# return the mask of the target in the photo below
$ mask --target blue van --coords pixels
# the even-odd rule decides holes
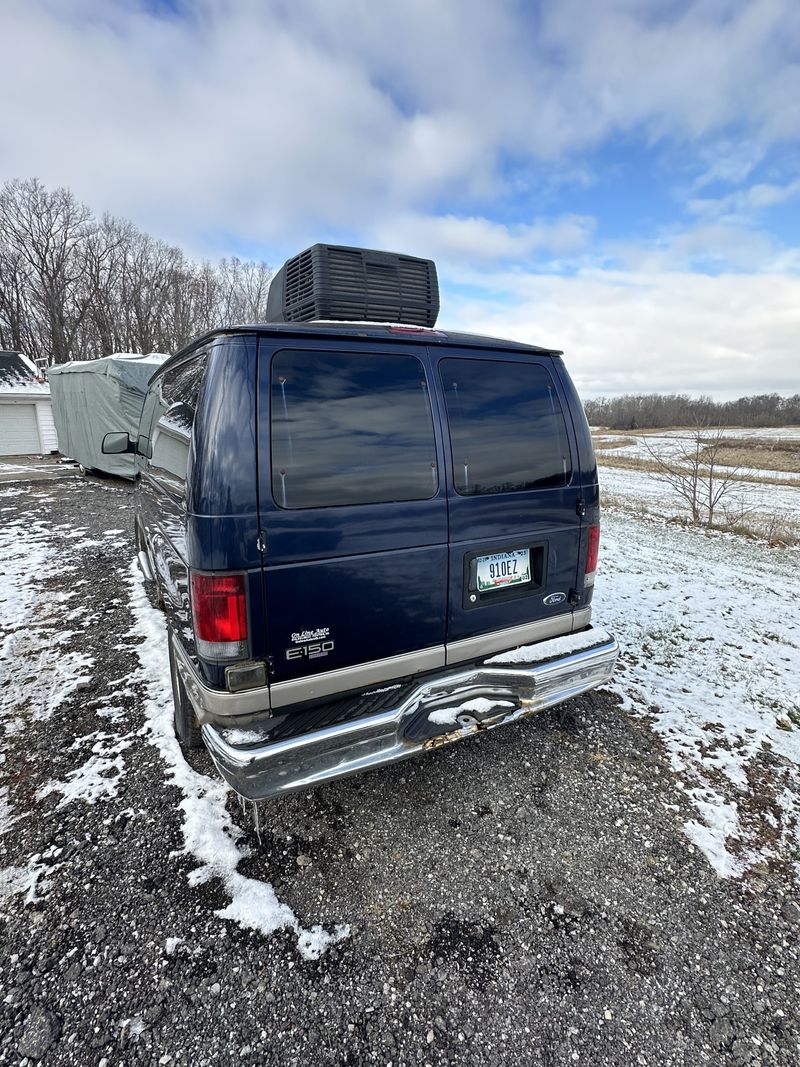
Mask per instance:
[[[214,330],[172,357],[151,378],[135,443],[125,434],[108,434],[103,449],[136,453],[136,533],[139,561],[167,615],[176,733],[185,749],[205,744],[222,776],[243,798],[258,800],[391,762],[527,715],[598,686],[610,679],[619,650],[612,636],[589,625],[599,538],[598,478],[588,424],[558,350],[435,329],[438,289],[431,261],[331,246],[315,246],[286,264],[272,282],[269,323]]]

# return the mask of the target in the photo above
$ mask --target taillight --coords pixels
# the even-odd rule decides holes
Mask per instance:
[[[243,574],[215,575],[192,573],[190,579],[193,624],[198,654],[205,659],[226,660],[246,658],[248,654],[248,638],[245,581]]]
[[[584,585],[593,585],[598,559],[600,536],[600,525],[593,525],[588,528],[587,553],[584,580]]]

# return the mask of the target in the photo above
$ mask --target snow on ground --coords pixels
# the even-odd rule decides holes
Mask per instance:
[[[62,865],[56,861],[62,852],[62,848],[50,847],[44,853],[31,855],[25,866],[13,866],[0,869],[0,903],[13,895],[24,894],[26,904],[34,904],[41,900],[50,890],[52,886],[51,875]]]
[[[593,437],[599,463],[603,462],[604,444],[619,440],[624,436],[628,444],[607,449],[607,454],[614,457],[651,460],[654,454],[663,459],[673,459],[693,443],[694,429],[677,429],[644,434],[616,434],[612,431],[595,433]],[[722,429],[724,437],[745,440],[749,438],[794,441],[800,438],[800,427],[758,429]],[[748,467],[738,467],[738,472],[749,477],[760,477],[800,485],[800,474],[794,472]],[[712,437],[718,432],[716,427],[702,430],[703,436]]]
[[[11,717],[12,730],[21,712],[27,711],[37,719],[47,719],[68,696],[88,683],[93,662],[91,657],[63,648],[71,635],[63,630],[63,600],[47,593],[44,583],[57,570],[60,575],[72,568],[54,553],[49,529],[43,522],[4,522],[0,528],[0,715]]]
[[[119,782],[125,771],[125,763],[121,753],[132,746],[134,742],[129,736],[120,737],[116,735],[96,733],[86,738],[80,738],[70,747],[74,750],[80,748],[85,741],[93,739],[91,754],[83,764],[69,773],[64,781],[48,783],[37,790],[36,799],[40,800],[53,793],[62,794],[57,807],[61,809],[78,800],[93,804],[100,800],[116,797]]]
[[[8,787],[3,785],[0,789],[0,836],[9,831],[13,823],[17,820],[18,816],[14,815],[10,806],[8,796]]]
[[[800,553],[793,549],[772,549],[736,536],[665,524],[661,519],[614,509],[605,512],[595,601],[595,621],[615,633],[624,651],[613,685],[626,710],[646,717],[663,739],[674,768],[697,814],[686,826],[686,833],[721,875],[736,875],[758,862],[775,857],[793,862],[800,876]],[[602,486],[608,490],[608,474],[629,475],[638,492],[639,472],[602,471]]]
[[[133,634],[144,641],[135,647],[140,662],[139,679],[146,691],[144,708],[147,737],[159,752],[168,770],[168,779],[185,794],[180,806],[183,816],[184,851],[200,864],[190,875],[190,884],[197,885],[219,877],[230,900],[229,905],[216,913],[222,918],[233,920],[243,927],[268,935],[281,928],[292,929],[297,936],[298,950],[305,959],[316,959],[332,944],[349,935],[347,926],[337,926],[330,934],[319,925],[304,929],[288,905],[280,902],[270,884],[243,875],[237,870],[239,863],[249,855],[249,849],[239,844],[241,832],[230,817],[226,805],[230,790],[221,779],[208,777],[193,770],[185,760],[174,734],[167,640],[163,616],[150,605],[137,564],[133,562],[130,569],[130,606],[135,622]]]
[[[602,495],[620,499],[630,505],[640,505],[664,518],[686,514],[686,507],[670,486],[651,472],[614,467],[605,467],[601,465],[599,474]],[[740,508],[751,510],[756,515],[776,515],[795,521],[800,521],[800,483],[796,486],[781,486],[739,482],[723,500],[723,515],[725,508],[734,516]]]

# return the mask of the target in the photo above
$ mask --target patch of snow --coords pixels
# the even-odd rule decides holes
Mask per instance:
[[[686,835],[704,854],[714,869],[720,877],[731,877],[740,875],[745,868],[745,864],[741,858],[731,854],[727,847],[727,842],[738,838],[741,833],[738,812],[735,803],[727,803],[719,793],[707,788],[687,790],[703,821],[689,820],[683,828]]]
[[[178,945],[184,941],[184,939],[180,937],[174,936],[172,937],[168,937],[165,942],[165,950],[167,955],[173,955]]]
[[[492,657],[486,660],[486,664],[503,664],[507,665],[539,662],[581,651],[604,643],[611,639],[609,633],[602,628],[596,627],[590,630],[549,639],[532,645],[523,646]]]
[[[247,745],[257,743],[264,740],[268,737],[268,733],[263,731],[243,729],[241,728],[226,728],[221,731],[226,742],[232,745]]]
[[[26,904],[37,904],[52,888],[52,882],[49,876],[64,864],[58,863],[43,863],[42,859],[55,859],[63,850],[51,846],[45,853],[32,855],[25,866],[13,866],[0,869],[0,903],[15,895],[24,894]]]
[[[8,832],[19,816],[13,814],[9,799],[8,786],[0,786],[0,836]]]
[[[144,708],[148,740],[156,747],[166,765],[168,780],[182,791],[183,799],[179,804],[183,817],[184,854],[192,855],[199,865],[189,876],[190,885],[198,885],[219,877],[231,904],[215,913],[221,918],[233,920],[243,927],[269,935],[283,927],[295,932],[299,953],[306,959],[317,959],[330,945],[350,935],[348,926],[337,926],[332,934],[317,925],[305,930],[289,906],[279,901],[271,885],[243,875],[236,868],[251,853],[238,844],[242,832],[233,822],[226,808],[228,788],[222,780],[199,774],[186,763],[174,734],[167,640],[163,617],[150,605],[138,567],[134,559],[129,570],[130,606],[135,621],[134,636],[144,639],[134,648],[140,663],[138,677],[145,690]]]
[[[27,712],[37,719],[46,719],[72,694],[89,684],[94,660],[83,653],[64,650],[61,646],[70,636],[60,629],[59,597],[48,594],[41,595],[41,582],[57,573],[64,574],[64,566],[56,560],[49,541],[49,531],[43,523],[27,521],[5,524],[0,531],[0,556],[3,580],[0,586],[0,713],[17,717]]]
[[[125,763],[120,753],[130,747],[134,743],[127,738],[111,737],[117,743],[106,746],[105,741],[111,735],[102,735],[101,740],[96,741],[92,748],[92,755],[79,767],[68,773],[66,780],[61,782],[51,782],[39,788],[36,795],[37,800],[41,800],[55,792],[63,794],[56,808],[61,809],[78,800],[93,805],[98,801],[116,797],[119,782],[125,771]],[[81,742],[88,740],[82,737]]]
[[[122,1031],[127,1031],[129,1037],[136,1041],[142,1034],[147,1029],[147,1025],[143,1017],[126,1018],[120,1021],[119,1026]]]

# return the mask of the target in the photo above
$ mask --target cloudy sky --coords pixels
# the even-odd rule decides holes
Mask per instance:
[[[444,301],[439,324],[562,347],[583,395],[646,390],[679,390],[725,398],[757,391],[800,392],[800,4],[795,0],[556,0],[249,0],[0,0],[0,178],[38,176],[48,185],[67,185],[97,212],[109,210],[201,257],[237,253],[274,264],[319,239],[434,256],[439,266]]]

